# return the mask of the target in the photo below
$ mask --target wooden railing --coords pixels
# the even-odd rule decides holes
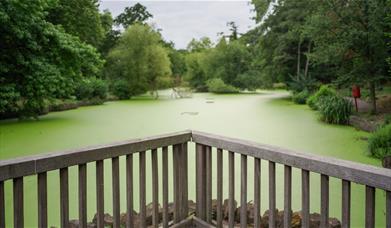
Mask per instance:
[[[127,141],[119,143],[73,151],[0,161],[0,228],[6,227],[4,182],[9,180],[13,182],[13,227],[24,227],[23,177],[36,175],[38,182],[38,216],[37,221],[38,227],[48,227],[47,188],[47,171],[59,170],[60,186],[60,217],[61,227],[69,227],[69,183],[68,167],[78,165],[79,219],[80,227],[87,227],[87,163],[96,162],[96,199],[97,227],[104,228],[104,169],[103,160],[112,159],[112,189],[113,227],[120,227],[120,187],[119,156],[126,156],[126,227],[146,227],[146,153],[151,153],[152,179],[152,202],[153,208],[152,225],[167,227],[222,227],[226,225],[232,228],[235,224],[235,153],[240,154],[240,227],[249,226],[247,219],[248,156],[254,159],[253,201],[254,205],[254,227],[261,227],[261,187],[261,160],[268,160],[269,202],[269,227],[276,227],[276,163],[284,165],[284,210],[283,223],[284,227],[290,227],[292,218],[292,168],[301,169],[302,189],[302,199],[301,223],[302,227],[310,227],[310,171],[321,175],[320,227],[329,227],[329,176],[342,180],[341,219],[342,227],[350,227],[351,191],[351,182],[366,185],[365,214],[365,227],[375,227],[375,189],[383,189],[386,193],[386,227],[391,227],[391,170],[352,162],[309,154],[303,154],[288,150],[247,141],[230,138],[194,131],[185,131],[177,133]],[[196,164],[196,205],[195,214],[189,214],[188,196],[189,176],[188,142],[195,142]],[[138,225],[135,225],[133,215],[134,208],[133,157],[135,153],[139,153],[139,198],[139,206]],[[216,216],[212,217],[212,180],[212,151],[216,151],[217,163],[217,180],[216,185],[217,195]],[[228,221],[223,223],[223,172],[228,172],[229,178]],[[169,213],[169,178],[173,178],[173,219]],[[173,177],[169,177],[168,168],[169,164],[168,159],[169,147],[172,147],[173,159]],[[161,152],[162,166],[162,185],[160,190],[159,182],[158,153]],[[223,170],[223,153],[228,153],[228,170]],[[162,193],[162,212],[159,208],[159,192]]]

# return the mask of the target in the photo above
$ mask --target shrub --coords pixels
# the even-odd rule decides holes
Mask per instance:
[[[127,81],[123,80],[116,80],[112,85],[112,91],[113,95],[117,97],[117,98],[122,100],[130,98],[132,94],[131,93],[131,89],[128,84]]]
[[[238,93],[239,91],[240,90],[230,85],[225,84],[223,80],[219,78],[215,78],[207,81],[206,83],[209,92],[218,93]]]
[[[320,99],[326,97],[330,96],[334,96],[336,95],[336,91],[333,89],[325,85],[322,85],[316,93],[312,95],[307,99],[307,103],[311,109],[316,110],[318,109],[317,105]]]
[[[75,90],[75,95],[78,100],[82,100],[99,99],[105,99],[107,96],[107,92],[108,88],[106,82],[103,80],[95,78],[90,78],[88,79],[83,79],[77,86]]]
[[[294,93],[292,97],[293,102],[297,104],[305,104],[307,99],[309,96],[309,92],[306,90],[304,90],[298,93]]]
[[[351,102],[339,96],[327,96],[320,99],[317,105],[321,116],[321,120],[322,120],[328,123],[337,124],[346,124],[349,122],[349,118],[352,112],[352,106]]]
[[[372,156],[377,158],[382,159],[386,156],[391,155],[391,124],[390,124],[382,126],[378,129],[369,137],[368,142],[368,148],[369,152]]]

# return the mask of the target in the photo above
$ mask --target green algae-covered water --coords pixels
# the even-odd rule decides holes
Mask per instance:
[[[204,131],[279,146],[304,152],[339,158],[379,166],[381,162],[367,156],[365,152],[367,144],[362,138],[369,136],[364,132],[358,131],[351,127],[345,126],[328,125],[318,121],[317,114],[304,105],[296,105],[291,103],[286,92],[265,91],[257,94],[224,95],[202,94],[194,94],[193,98],[183,99],[171,99],[168,92],[159,101],[143,97],[127,101],[108,102],[100,106],[83,107],[75,110],[53,113],[41,117],[39,121],[21,121],[13,120],[0,122],[0,159],[6,159],[106,143],[189,129]],[[25,216],[25,227],[37,227],[36,177],[27,177],[24,184]],[[59,224],[59,184],[58,171],[50,171],[48,175],[48,188],[49,226]],[[364,227],[365,188],[360,185],[352,185],[352,227]],[[340,218],[341,181],[330,177],[330,216]],[[77,167],[70,167],[70,218],[78,218]],[[88,167],[88,215],[90,221],[95,213],[95,168],[92,162]],[[320,178],[318,174],[311,174],[311,212],[319,212],[320,203]],[[301,194],[300,171],[293,168],[293,199],[292,206],[294,211],[300,210]],[[111,214],[111,165],[109,159],[105,164],[105,211]],[[385,196],[383,191],[376,191],[376,225],[384,228]],[[6,181],[6,227],[12,227],[12,182]],[[262,212],[268,208],[267,162],[262,161]],[[283,209],[283,165],[277,165],[277,208]],[[125,212],[125,162],[121,157],[121,211]],[[150,154],[147,152],[147,201],[151,201],[151,181]],[[236,200],[240,201],[239,191],[240,187],[240,158],[236,155]],[[252,180],[253,160],[249,159],[248,200],[252,199],[253,184]],[[228,198],[228,161],[225,155],[224,162],[224,195]],[[136,154],[134,171],[135,175],[135,205],[138,206],[138,165],[138,158]],[[195,179],[194,171],[189,171],[189,197],[195,199],[194,183]],[[194,145],[189,143],[189,169],[194,170]],[[213,185],[214,195],[216,189]],[[215,172],[212,178],[216,178]]]

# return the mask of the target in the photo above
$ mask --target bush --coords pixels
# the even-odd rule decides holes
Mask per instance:
[[[230,85],[225,84],[223,80],[219,78],[215,78],[207,81],[206,83],[209,92],[218,93],[238,93],[239,91],[240,90]]]
[[[309,92],[306,90],[304,90],[298,93],[294,93],[292,97],[293,102],[297,104],[305,104],[307,99],[309,96]]]
[[[337,124],[348,124],[349,122],[349,118],[352,112],[352,106],[351,102],[339,96],[327,96],[320,99],[317,105],[321,116],[321,120],[322,120],[328,123]]]
[[[131,95],[131,90],[127,82],[128,81],[122,80],[116,80],[112,85],[112,89],[111,89],[114,96],[115,96],[119,99],[124,100],[124,99],[128,99],[130,98],[132,94]]]
[[[318,103],[320,99],[325,97],[332,96],[336,96],[336,91],[333,89],[325,85],[322,85],[316,93],[312,95],[307,99],[307,103],[311,109],[316,110],[318,109]]]
[[[89,79],[83,79],[76,88],[75,91],[75,95],[78,100],[82,100],[101,99],[106,99],[107,95],[107,92],[108,88],[106,82],[103,80],[95,78],[91,78]]]
[[[386,156],[391,155],[391,124],[390,124],[382,126],[378,129],[369,137],[368,142],[368,148],[369,152],[372,156],[377,158],[382,159]]]

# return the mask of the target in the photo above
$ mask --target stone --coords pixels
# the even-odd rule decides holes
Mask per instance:
[[[113,225],[113,218],[110,214],[106,213],[104,215],[104,225],[107,226],[108,226],[112,227]],[[97,214],[95,214],[93,219],[92,222],[93,223],[97,224]]]
[[[225,199],[223,205],[223,218],[228,220],[229,212],[229,200],[227,199]],[[234,207],[236,210],[237,206],[237,203],[234,199]]]
[[[70,220],[68,224],[69,224],[69,228],[79,228],[79,220],[75,219],[74,220]]]
[[[313,213],[312,214],[311,213],[309,218],[310,222],[310,228],[316,228],[320,227],[320,214],[318,213]]]
[[[122,225],[126,225],[127,215],[127,213],[121,213],[120,216],[120,224]],[[133,210],[133,218],[135,221],[136,217],[138,217],[138,213],[137,212]]]
[[[87,223],[87,228],[95,228],[98,226],[94,223],[92,222],[88,222],[90,223]]]
[[[385,156],[382,161],[382,166],[385,168],[391,169],[391,156]]]
[[[338,219],[334,218],[329,218],[329,228],[341,228],[341,223]]]
[[[300,212],[294,212],[292,215],[292,219],[291,224],[292,228],[300,228],[301,226],[301,216]]]

